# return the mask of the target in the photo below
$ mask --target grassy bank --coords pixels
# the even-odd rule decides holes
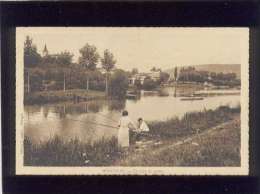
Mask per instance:
[[[214,110],[206,110],[199,112],[192,112],[186,113],[180,120],[178,117],[170,119],[166,121],[156,121],[148,123],[150,128],[150,132],[156,136],[165,139],[181,137],[191,135],[196,133],[200,133],[209,128],[232,119],[233,115],[237,113],[240,113],[240,107],[232,108],[231,108],[227,106],[222,106]]]
[[[147,146],[141,153],[137,152],[134,145],[126,155],[117,145],[117,139],[115,138],[108,140],[103,139],[93,144],[82,142],[76,139],[64,142],[61,138],[56,137],[51,139],[46,142],[37,144],[33,144],[30,139],[26,137],[24,141],[24,162],[26,166],[109,166],[113,165],[132,166],[236,166],[240,164],[240,122],[239,118],[240,112],[240,107],[234,108],[224,107],[220,107],[215,110],[207,110],[200,112],[187,113],[182,119],[175,118],[165,121],[156,121],[149,123],[151,134],[149,137],[152,141],[159,141],[163,142],[158,146],[152,145]],[[174,146],[176,143],[181,142],[188,138],[192,139],[180,145]]]
[[[24,104],[39,104],[52,103],[64,101],[70,101],[75,100],[75,96],[77,96],[79,100],[84,100],[103,99],[106,97],[105,92],[91,90],[87,91],[82,89],[71,89],[73,90],[69,90],[63,91],[64,90],[50,91],[43,91],[37,92],[25,93],[24,100]]]
[[[139,153],[135,153],[130,156],[119,161],[118,165],[125,166],[195,166],[208,167],[231,166],[240,166],[241,157],[240,154],[240,118],[239,114],[235,114],[233,119],[228,121],[222,125],[213,128],[198,135],[194,135],[182,140],[180,140],[173,142],[167,142],[162,147],[154,148],[149,151],[144,151]]]

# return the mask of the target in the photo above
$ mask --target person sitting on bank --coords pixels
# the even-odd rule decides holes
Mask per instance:
[[[145,132],[143,133],[149,132],[149,128],[145,121],[141,118],[139,118],[138,121],[138,131],[141,132]]]
[[[141,118],[139,118],[138,121],[137,129],[133,131],[132,136],[132,141],[133,143],[131,144],[135,144],[136,141],[139,141],[147,136],[149,131],[149,128],[145,121]]]

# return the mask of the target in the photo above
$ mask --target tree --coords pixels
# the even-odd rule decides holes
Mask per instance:
[[[33,67],[38,65],[41,59],[41,57],[39,53],[37,52],[37,48],[36,46],[32,44],[32,39],[28,36],[26,36],[26,39],[24,43],[24,63],[25,67]]]
[[[149,71],[156,72],[160,71],[161,73],[161,69],[159,68],[154,67]]]
[[[81,55],[79,58],[79,63],[87,72],[95,70],[99,59],[99,55],[95,46],[93,45],[86,44],[84,47],[79,50],[79,51]],[[89,77],[87,74],[87,91],[89,88]]]
[[[160,72],[160,80],[159,81],[160,83],[164,83],[168,81],[170,76],[168,73],[164,72]]]
[[[101,58],[101,63],[104,70],[105,68],[106,74],[106,94],[108,94],[108,76],[111,70],[114,68],[116,61],[114,58],[113,54],[107,49],[104,51],[104,55],[102,59]]]
[[[153,68],[149,71],[157,71],[156,67],[151,67]]]
[[[177,81],[178,71],[176,66],[174,69],[174,80]]]
[[[122,70],[116,70],[116,72],[114,73],[109,81],[110,82],[109,95],[116,98],[123,98],[127,95],[126,94],[128,87],[128,78],[126,73]]]
[[[72,60],[73,54],[69,53],[71,52],[65,51],[57,55],[56,62],[57,60],[57,64],[64,66],[69,66],[72,62]]]
[[[158,83],[157,83],[153,80],[150,78],[148,77],[144,79],[143,88],[145,90],[154,90],[158,85]]]
[[[54,56],[48,55],[46,55],[42,57],[41,64],[44,68],[45,67],[49,65],[52,65],[56,63],[56,58]]]
[[[131,72],[132,75],[138,74],[138,69],[137,68],[133,68]]]

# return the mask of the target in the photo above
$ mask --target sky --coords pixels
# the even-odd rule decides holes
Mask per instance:
[[[182,66],[204,64],[240,64],[242,48],[241,47],[241,40],[248,37],[248,29],[244,28],[164,28],[160,27],[154,28],[133,28],[127,27],[123,28],[115,27],[23,27],[17,29],[17,35],[21,38],[16,41],[24,41],[27,34],[33,39],[33,43],[37,46],[38,51],[41,55],[43,50],[45,43],[50,54],[55,54],[66,50],[74,53],[73,61],[77,63],[80,54],[79,49],[83,47],[86,43],[96,46],[99,53],[102,56],[105,49],[109,49],[114,55],[117,61],[116,66],[121,69],[130,70],[137,67],[139,71],[147,72],[154,66],[164,70],[178,66]]]

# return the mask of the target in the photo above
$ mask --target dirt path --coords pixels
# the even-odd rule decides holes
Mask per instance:
[[[188,137],[185,137],[166,142],[153,140],[136,142],[136,144],[135,148],[130,151],[125,158],[121,158],[123,159],[117,161],[116,164],[119,165],[129,164],[129,161],[141,160],[139,159],[144,157],[143,156],[149,152],[149,157],[153,157],[154,158],[158,156],[168,150],[172,150],[174,148],[181,146],[185,144],[189,144],[195,147],[197,146],[198,147],[201,139],[210,136],[215,135],[213,134],[218,133],[222,130],[230,127],[231,126],[237,125],[238,124],[240,120],[239,115],[235,115],[233,119],[206,130],[200,133],[192,135]]]

